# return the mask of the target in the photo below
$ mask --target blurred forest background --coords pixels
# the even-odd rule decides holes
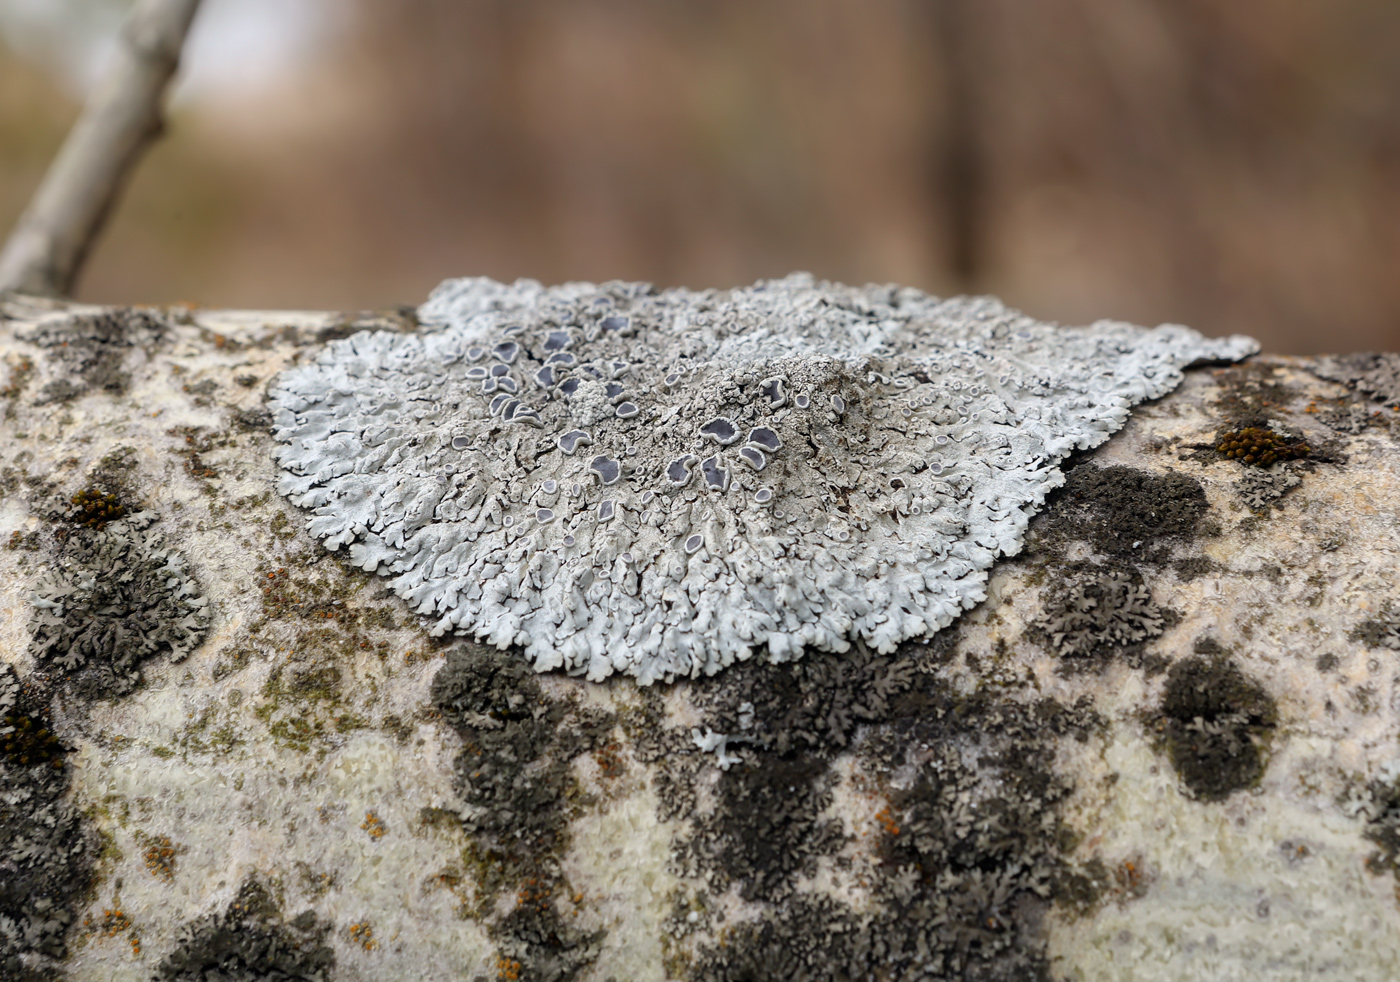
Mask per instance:
[[[729,286],[798,269],[846,282],[899,281],[939,293],[992,292],[1035,316],[1075,323],[1107,316],[1147,323],[1182,321],[1211,334],[1250,332],[1278,352],[1400,348],[1400,4],[1392,0],[243,0],[204,0],[177,88],[168,135],[144,161],[80,283],[80,297],[94,301],[352,309],[420,302],[441,278],[644,279],[663,285]],[[125,0],[0,0],[0,230],[9,230],[67,130],[125,7]]]

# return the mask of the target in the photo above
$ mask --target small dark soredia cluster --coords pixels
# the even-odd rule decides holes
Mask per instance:
[[[1377,875],[1389,872],[1400,882],[1400,780],[1393,776],[1371,781],[1365,789],[1361,803],[1361,812],[1366,822],[1365,837],[1378,848],[1367,859],[1367,869]]]
[[[452,647],[431,685],[432,703],[465,743],[455,765],[457,790],[466,806],[458,817],[478,853],[478,913],[488,916],[500,892],[515,890],[516,906],[487,926],[503,965],[514,966],[515,977],[568,982],[596,960],[603,933],[586,931],[570,923],[557,905],[566,885],[558,862],[568,846],[567,816],[574,758],[605,746],[615,721],[612,714],[545,697],[530,666],[512,655],[465,642]]]
[[[676,850],[680,871],[761,905],[761,915],[730,924],[674,974],[707,982],[889,978],[1049,979],[1043,917],[1056,900],[1077,904],[1092,888],[1091,879],[1069,862],[1063,851],[1072,837],[1059,812],[1071,788],[1054,768],[1058,747],[1065,738],[1088,739],[1099,723],[1086,704],[1069,709],[1049,699],[1021,703],[993,692],[959,693],[940,675],[956,640],[940,636],[931,644],[907,644],[889,656],[858,647],[847,654],[778,665],[746,662],[696,690],[706,725],[730,730],[730,748],[742,755],[714,784],[715,807],[694,812],[693,829]],[[873,840],[855,841],[856,851],[873,851],[880,866],[868,904],[850,905],[803,884],[815,872],[846,869],[853,840],[840,823],[823,814],[842,773],[833,766],[838,754],[851,754],[864,792],[883,799]],[[663,760],[663,767],[697,782],[692,756]],[[674,777],[657,788],[673,795]]]
[[[1349,639],[1360,642],[1371,648],[1385,648],[1393,650],[1400,650],[1400,611],[1394,601],[1386,600],[1376,616],[1362,621],[1349,634]]]
[[[154,974],[152,982],[331,982],[334,963],[333,951],[324,943],[331,926],[318,921],[310,909],[286,922],[268,890],[251,878],[243,884],[234,900],[224,912],[207,915],[184,926],[177,935],[175,949],[161,961]]]
[[[1268,428],[1257,426],[1248,427],[1223,433],[1218,439],[1216,450],[1225,457],[1260,467],[1269,467],[1278,462],[1308,457],[1311,450],[1308,445],[1300,441],[1294,441]]]
[[[95,850],[79,816],[66,801],[70,777],[62,759],[67,749],[53,736],[41,695],[22,685],[11,666],[0,664],[0,789],[0,978],[10,982],[39,982],[57,977],[49,960],[64,957],[68,931],[92,879]]]
[[[1275,702],[1257,681],[1245,675],[1211,638],[1197,642],[1197,654],[1174,665],[1169,672],[1159,725],[1172,765],[1189,790],[1200,800],[1217,801],[1256,784],[1264,774],[1268,745],[1278,721]]]

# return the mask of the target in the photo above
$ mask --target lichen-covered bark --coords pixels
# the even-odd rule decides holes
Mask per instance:
[[[987,600],[935,637],[883,654],[864,645],[774,666],[757,657],[707,679],[641,688],[531,672],[519,654],[441,638],[376,578],[329,555],[279,495],[263,389],[277,373],[361,325],[412,331],[401,318],[82,308],[8,303],[0,313],[0,960],[4,978],[130,979],[203,977],[340,979],[1385,978],[1400,973],[1400,911],[1395,900],[1400,801],[1396,561],[1400,491],[1390,356],[1345,360],[1258,358],[1234,367],[1191,370],[1178,392],[1140,408],[1107,445],[1069,461],[1068,480],[1031,524],[1024,552],[992,569]],[[1270,432],[1289,455],[1264,467],[1239,440]]]

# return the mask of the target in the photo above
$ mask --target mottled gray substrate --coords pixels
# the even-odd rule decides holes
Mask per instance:
[[[482,278],[447,281],[421,309],[422,333],[367,332],[331,343],[314,361],[285,371],[271,387],[283,495],[314,514],[307,529],[361,568],[379,573],[442,633],[470,634],[502,648],[517,644],[539,671],[559,668],[597,680],[621,671],[642,682],[709,675],[763,647],[772,662],[797,658],[808,648],[842,653],[856,637],[887,653],[904,640],[931,635],[981,600],[993,560],[1019,552],[1029,519],[1064,478],[1057,465],[1072,450],[1096,447],[1123,424],[1131,406],[1174,389],[1189,363],[1243,358],[1258,347],[1246,337],[1210,341],[1180,325],[1145,329],[1111,321],[1071,329],[1037,322],[988,298],[941,300],[908,288],[840,286],[797,276],[731,291],[654,291],[645,284],[502,285]]]
[[[1400,553],[1400,416],[1372,373],[1393,359],[1355,358],[1367,377],[1331,383],[1321,360],[1265,357],[1189,373],[1168,397],[1139,407],[1106,445],[1065,463],[1066,478],[1029,525],[1021,553],[991,568],[985,602],[939,633],[883,654],[856,638],[849,651],[774,665],[757,656],[712,677],[647,687],[535,672],[520,652],[427,633],[433,624],[302,530],[306,515],[280,495],[264,386],[359,327],[418,332],[404,317],[201,311],[136,313],[0,300],[0,979],[84,982],[297,976],[347,982],[527,979],[715,982],[734,979],[1341,980],[1400,978],[1400,660],[1400,598],[1392,575]],[[61,569],[60,584],[132,578],[63,608],[64,630],[50,635],[34,594]],[[1297,453],[1271,467],[1226,455],[1227,435],[1270,431]],[[76,670],[59,659],[118,629],[145,636],[136,684],[118,661],[129,648],[92,646]],[[181,635],[188,597],[208,597],[206,629]],[[182,556],[177,577],[148,559]]]

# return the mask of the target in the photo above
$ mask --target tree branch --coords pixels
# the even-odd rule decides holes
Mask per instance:
[[[124,26],[110,69],[98,84],[0,255],[0,289],[59,296],[70,294],[90,250],[138,159],[163,128],[162,95],[177,69],[184,40],[200,0],[137,0]]]

